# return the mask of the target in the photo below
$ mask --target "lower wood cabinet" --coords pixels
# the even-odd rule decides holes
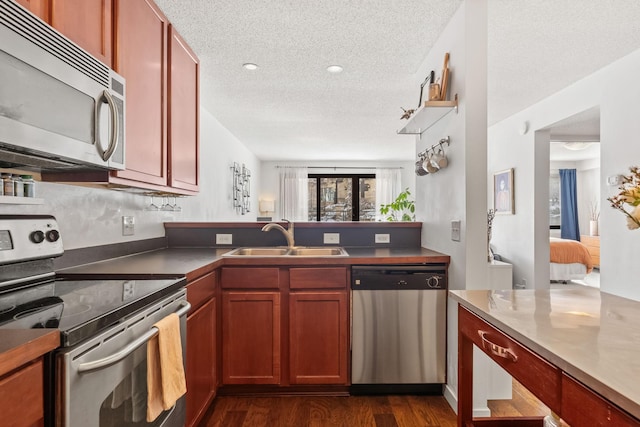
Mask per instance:
[[[222,309],[223,384],[279,384],[281,377],[281,340],[281,321],[280,292],[240,291],[225,291],[222,295],[223,300]]]
[[[348,351],[347,347],[348,329],[348,307],[346,290],[336,292],[307,292],[291,293],[289,301],[290,326],[289,335],[290,369],[290,384],[347,384]]]
[[[216,273],[211,272],[196,279],[187,284],[187,298],[192,307],[187,319],[186,377],[187,388],[186,401],[186,427],[193,427],[198,425],[216,394],[217,386],[217,357],[216,300],[215,296],[216,288]]]
[[[27,365],[15,372],[6,376],[0,378],[0,412],[2,419],[0,423],[3,427],[29,427],[44,426],[44,404],[43,402],[44,378],[42,357],[38,360]]]
[[[278,385],[284,387],[296,385],[349,385],[348,373],[349,303],[347,288],[348,271],[346,267],[257,267],[246,268],[223,267],[221,274],[222,302],[222,384],[227,385],[250,385],[259,384]]]
[[[216,299],[213,298],[187,317],[187,336],[186,377],[187,387],[186,410],[186,427],[195,426],[205,413],[216,392]]]

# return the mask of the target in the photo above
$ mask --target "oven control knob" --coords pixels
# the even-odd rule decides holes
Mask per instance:
[[[60,235],[59,231],[54,229],[55,230],[50,230],[46,232],[46,240],[50,242],[55,242],[59,240],[60,236]]]
[[[45,240],[45,236],[44,232],[43,232],[39,230],[32,232],[30,235],[30,240],[34,243],[38,244],[43,242]]]

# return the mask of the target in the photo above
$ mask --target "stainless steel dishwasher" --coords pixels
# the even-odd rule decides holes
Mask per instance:
[[[446,311],[447,267],[443,264],[424,264],[420,265],[365,265],[352,267],[352,383],[351,392],[355,394],[407,393],[441,394],[445,376],[446,354]]]

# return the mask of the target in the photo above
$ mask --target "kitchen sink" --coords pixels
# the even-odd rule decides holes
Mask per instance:
[[[348,256],[348,254],[344,248],[338,247],[295,247],[291,248],[285,247],[240,247],[222,255],[228,257],[250,256],[261,257],[294,257],[305,256],[309,257],[342,256]]]
[[[223,256],[280,256],[287,255],[289,251],[289,248],[273,247],[242,247],[224,254]]]
[[[290,249],[289,255],[294,256],[348,256],[347,252],[341,247],[298,247]]]

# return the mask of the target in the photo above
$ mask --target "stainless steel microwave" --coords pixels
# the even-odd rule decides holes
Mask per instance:
[[[44,170],[59,169],[125,169],[125,79],[71,41],[11,0],[0,0],[0,167],[26,167]]]

